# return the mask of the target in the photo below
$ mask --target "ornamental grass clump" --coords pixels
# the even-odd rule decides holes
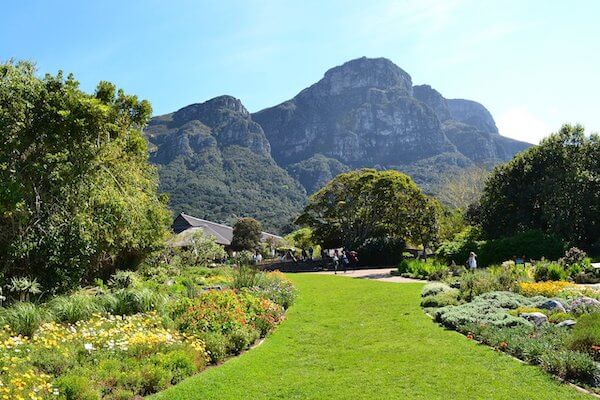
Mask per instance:
[[[569,344],[569,348],[576,351],[584,352],[592,356],[596,361],[600,361],[600,312],[581,316],[578,320],[573,330],[573,333]]]

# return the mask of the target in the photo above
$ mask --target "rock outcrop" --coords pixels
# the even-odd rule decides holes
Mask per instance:
[[[221,96],[203,103],[187,106],[173,113],[153,118],[145,131],[152,148],[150,160],[159,166],[160,190],[169,194],[172,211],[176,213],[182,212],[217,222],[232,223],[240,216],[252,216],[262,221],[267,229],[277,232],[284,226],[290,223],[293,217],[302,207],[306,198],[305,190],[283,169],[278,166],[270,155],[270,145],[260,125],[253,120],[250,114],[240,101],[230,96]]]
[[[322,179],[327,173],[322,162],[317,163],[312,158],[318,154],[352,168],[366,167],[394,168],[409,172],[433,160],[451,160],[451,164],[441,166],[443,170],[454,170],[467,159],[472,164],[493,164],[510,159],[516,153],[529,145],[500,136],[492,116],[481,104],[469,100],[447,99],[428,85],[413,86],[411,76],[386,58],[359,58],[329,70],[320,81],[302,91],[291,100],[253,114],[252,118],[262,126],[271,145],[274,159],[298,178],[298,166],[319,165],[320,174],[304,174],[301,182],[309,193],[320,187]],[[418,183],[427,185],[437,177],[424,173]]]

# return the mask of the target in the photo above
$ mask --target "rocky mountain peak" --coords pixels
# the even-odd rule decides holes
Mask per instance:
[[[363,57],[346,62],[340,66],[335,67],[327,71],[323,79],[318,84],[329,87],[329,94],[339,94],[349,89],[366,88],[386,89],[394,87],[398,87],[412,94],[412,80],[410,75],[386,58],[369,58]]]
[[[202,103],[198,103],[187,106],[174,113],[173,120],[175,123],[182,124],[194,120],[200,120],[205,124],[210,126],[219,124],[224,119],[229,119],[233,114],[237,118],[250,119],[250,114],[239,99],[228,95],[223,95],[214,98]]]
[[[475,127],[484,132],[499,134],[499,132],[492,115],[482,104],[471,100],[459,99],[449,99],[447,102],[452,119]]]

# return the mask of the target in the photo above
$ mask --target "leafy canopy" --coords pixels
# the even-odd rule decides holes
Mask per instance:
[[[567,243],[586,249],[599,245],[600,234],[600,136],[585,137],[583,126],[564,125],[558,132],[545,139],[541,143],[519,154],[507,164],[496,167],[486,183],[478,212],[484,232],[490,237],[495,238],[535,229],[558,235]]]
[[[395,170],[379,171],[371,169],[362,169],[338,175],[322,189],[310,197],[309,204],[296,222],[311,227],[315,240],[327,248],[345,247],[350,248],[359,248],[372,240],[385,240],[409,242],[427,245],[437,239],[437,214],[439,206],[435,201],[425,196],[412,180],[406,175]]]
[[[64,289],[100,274],[108,274],[118,266],[134,266],[147,252],[162,244],[170,216],[163,200],[158,198],[156,172],[147,162],[147,144],[140,131],[151,114],[150,104],[115,88],[110,82],[100,82],[94,95],[83,93],[73,76],[64,77],[62,73],[37,78],[33,64],[8,62],[0,66],[0,229],[0,264],[6,276],[36,276],[45,289]]]
[[[231,248],[234,250],[253,250],[258,248],[260,242],[262,229],[260,222],[252,218],[247,217],[238,219],[233,227],[233,236],[231,244]]]

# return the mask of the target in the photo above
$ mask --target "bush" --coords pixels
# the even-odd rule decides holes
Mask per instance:
[[[572,350],[588,353],[598,361],[600,361],[600,313],[595,313],[586,315],[579,318],[574,328],[569,347]]]
[[[249,326],[244,327],[235,329],[228,336],[228,348],[229,352],[237,355],[242,351],[248,348],[259,339],[260,335],[259,331]]]
[[[470,251],[474,251],[478,256],[478,263],[480,267],[484,267],[494,264],[498,264],[513,257],[525,255],[529,259],[540,259],[544,258],[557,259],[561,256],[564,249],[564,244],[559,238],[553,235],[549,235],[537,230],[534,230],[504,238],[485,241],[478,241],[473,233],[458,235],[452,242],[444,242],[438,249],[437,254],[449,263],[453,261],[457,264],[462,265],[466,262]]]
[[[55,384],[64,398],[66,400],[97,400],[101,398],[98,392],[93,389],[89,379],[76,373],[72,373],[61,377],[56,380]]]
[[[423,288],[421,295],[423,297],[433,296],[438,294],[444,292],[452,290],[452,288],[448,285],[444,283],[438,282],[433,282],[425,285]]]
[[[572,314],[563,312],[556,312],[551,314],[550,314],[548,318],[550,323],[557,324],[564,321],[569,320],[574,320],[575,318]]]
[[[515,316],[520,316],[520,314],[529,313],[535,313],[539,312],[540,313],[547,314],[547,310],[543,310],[536,307],[525,306],[521,306],[509,311],[509,314]]]
[[[240,264],[234,269],[233,276],[233,281],[230,286],[234,289],[251,288],[257,286],[260,281],[262,274],[258,270],[256,266],[250,265]]]
[[[296,297],[296,289],[290,280],[286,278],[284,274],[283,274],[278,271],[275,272],[263,273],[259,281],[258,286],[253,289],[257,297],[263,297],[268,299],[286,309],[292,305]]]
[[[204,343],[206,347],[206,351],[211,363],[215,364],[225,359],[227,355],[228,351],[228,341],[224,334],[212,332],[205,332],[198,335],[198,336]]]
[[[498,327],[531,326],[531,324],[522,318],[512,316],[507,313],[507,307],[500,307],[503,305],[508,305],[516,309],[520,304],[515,302],[516,298],[510,298],[515,294],[501,293],[488,293],[487,296],[481,296],[469,303],[456,306],[448,306],[437,309],[434,313],[435,320],[450,328],[463,332],[470,326],[483,324]]]
[[[4,324],[8,325],[14,333],[29,337],[33,336],[35,332],[43,322],[49,318],[49,313],[43,308],[32,303],[24,302],[18,302],[8,308],[4,309],[0,312],[0,318]]]
[[[108,308],[107,311],[116,315],[130,315],[138,313],[142,313],[152,311],[159,311],[163,310],[166,304],[166,297],[147,288],[138,289],[132,288],[116,290],[113,294],[114,297],[108,296],[104,298],[105,304]]]
[[[195,299],[190,307],[180,315],[176,322],[180,330],[194,334],[209,332],[227,334],[247,324],[246,306],[242,302],[236,292],[232,290],[223,290],[221,291],[211,290],[203,293]]]
[[[460,304],[459,297],[459,290],[455,289],[450,289],[449,291],[445,291],[437,293],[437,294],[424,297],[421,302],[421,306],[426,307],[431,307],[435,308],[439,307],[443,307],[451,305],[456,305]]]
[[[517,267],[513,264],[481,270],[471,271],[463,273],[459,278],[459,285],[462,299],[469,301],[476,296],[484,293],[496,291],[510,291],[515,290],[520,279],[524,278],[525,272],[521,267]]]
[[[564,269],[560,264],[544,261],[536,263],[535,268],[534,275],[535,281],[539,282],[546,281],[563,281],[569,278],[569,272]]]
[[[398,274],[403,276],[417,279],[434,280],[441,280],[445,278],[449,275],[449,268],[445,265],[434,259],[423,260],[411,259],[403,259],[398,266]]]
[[[595,384],[599,377],[599,372],[598,367],[592,358],[588,354],[566,350],[547,352],[541,356],[540,361],[541,365],[545,370],[562,378],[568,380],[576,380],[584,383]]]
[[[374,238],[368,239],[356,249],[360,258],[360,265],[369,265],[373,266],[382,265],[396,265],[403,259],[402,255],[406,245],[405,241],[401,239],[395,239],[385,237],[387,238]]]
[[[49,307],[57,322],[61,322],[74,323],[81,320],[88,319],[95,313],[103,312],[105,310],[101,303],[93,296],[80,293],[77,293],[72,295],[56,297],[49,302]]]

